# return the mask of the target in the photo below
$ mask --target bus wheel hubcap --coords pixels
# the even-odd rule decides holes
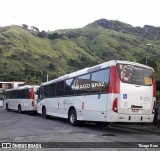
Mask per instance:
[[[70,119],[71,123],[74,123],[75,119],[75,115],[73,114],[72,113]]]

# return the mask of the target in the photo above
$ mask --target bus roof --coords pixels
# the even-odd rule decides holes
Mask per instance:
[[[39,88],[39,86],[37,85],[24,85],[26,86],[21,86],[14,88],[5,90],[7,91],[20,90],[30,88]]]
[[[99,64],[95,66],[89,67],[73,72],[69,74],[67,74],[63,76],[59,77],[56,79],[46,82],[45,82],[40,85],[45,85],[60,81],[71,78],[84,74],[89,73],[93,71],[97,71],[101,69],[116,65],[118,63],[126,64],[130,64],[143,67],[151,69],[154,71],[152,67],[146,66],[146,65],[134,62],[127,61],[117,60],[113,60]]]
[[[14,82],[0,82],[1,83],[7,84],[5,83],[9,84],[12,84]]]

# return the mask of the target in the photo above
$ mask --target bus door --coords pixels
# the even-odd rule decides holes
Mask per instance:
[[[130,64],[117,64],[118,73],[120,80],[120,95],[118,99],[118,113],[127,114],[152,114],[153,110],[154,102],[156,100],[153,100],[153,81],[155,80],[153,74],[154,74],[152,69],[146,68],[143,67]]]

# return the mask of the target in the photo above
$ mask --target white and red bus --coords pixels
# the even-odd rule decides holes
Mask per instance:
[[[6,90],[4,100],[4,108],[9,111],[12,110],[10,109],[17,110],[20,114],[23,111],[37,111],[37,97],[36,92],[39,86],[31,85],[24,85],[26,86],[22,86],[15,88]]]
[[[107,124],[111,122],[145,122],[149,123],[153,122],[154,114],[155,110],[156,92],[156,88],[154,72],[153,68],[138,63],[125,61],[119,61],[113,60],[95,66],[83,69],[79,71],[68,74],[51,81],[46,82],[41,84],[39,90],[37,109],[37,112],[41,114],[47,119],[48,115],[69,119],[70,125],[76,125],[80,121],[93,121],[100,125]]]

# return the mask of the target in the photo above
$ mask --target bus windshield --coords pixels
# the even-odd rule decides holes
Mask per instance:
[[[4,99],[3,98],[3,94],[4,93],[0,92],[0,100]]]
[[[153,81],[152,82],[153,76],[153,71],[150,69],[134,65],[128,64],[117,64],[117,68],[119,77],[121,81],[121,82],[131,84],[142,85],[147,86],[151,86]]]

